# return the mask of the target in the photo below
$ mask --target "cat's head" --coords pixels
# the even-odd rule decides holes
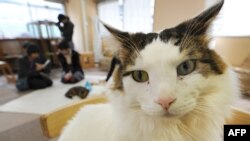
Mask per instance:
[[[218,55],[214,51],[209,49],[208,46],[209,39],[206,33],[213,20],[214,20],[223,5],[223,1],[222,1],[194,18],[186,21],[173,28],[166,29],[159,33],[150,33],[146,34],[142,33],[130,33],[117,30],[106,25],[106,27],[120,44],[119,55],[118,57],[121,63],[116,69],[113,74],[114,86],[113,88],[122,92],[124,100],[127,102],[129,107],[139,109],[149,115],[164,116],[182,116],[202,105],[202,97],[211,93],[215,90],[220,77],[225,71],[227,67]]]

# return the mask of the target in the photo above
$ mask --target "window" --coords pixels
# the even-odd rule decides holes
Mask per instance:
[[[121,30],[123,29],[122,16],[122,10],[121,12],[122,3],[121,3],[118,1],[106,1],[98,3],[97,7],[98,11],[98,15],[101,21],[102,21],[109,25],[113,26],[113,27]],[[102,35],[107,33],[105,29],[104,28],[100,22],[100,32]]]
[[[250,17],[249,19],[250,11],[250,0],[225,0],[225,3],[220,13],[214,23],[214,25],[212,28],[212,34],[216,36],[249,36],[250,34]]]
[[[153,22],[154,4],[154,0],[124,0],[123,17],[123,26],[125,31],[134,32],[152,32],[153,28]]]
[[[37,37],[33,33],[29,32],[28,23],[36,21],[41,20],[57,21],[57,17],[59,13],[64,13],[64,9],[62,4],[55,3],[51,2],[47,2],[39,0],[33,1],[35,0],[1,0],[0,3],[0,7],[1,11],[0,16],[0,38],[6,38],[27,37]],[[59,36],[60,36],[60,32],[58,31],[55,33]]]

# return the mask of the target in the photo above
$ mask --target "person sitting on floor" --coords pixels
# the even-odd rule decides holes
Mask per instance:
[[[36,60],[36,62],[40,64],[44,64],[47,60],[47,59],[39,50],[39,56]],[[25,42],[22,46],[25,54],[23,55],[27,55],[27,48],[34,43],[29,42]],[[47,65],[46,65],[42,72],[46,74],[49,74],[51,71],[51,67],[52,67],[50,63]]]
[[[61,64],[62,65],[63,73],[61,80],[62,83],[76,83],[84,79],[84,73],[81,66],[80,61],[79,54],[71,48],[68,42],[64,40],[60,42],[58,46],[59,50],[59,52],[58,57]]]
[[[52,86],[53,83],[52,80],[42,73],[44,70],[46,66],[43,64],[39,63],[39,48],[38,46],[34,44],[30,44],[26,49],[27,53],[23,57],[18,60],[18,79],[16,85],[17,89],[20,91],[22,91],[30,89],[40,89]]]

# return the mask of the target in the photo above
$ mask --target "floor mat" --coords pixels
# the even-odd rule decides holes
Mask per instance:
[[[86,81],[87,80],[91,82],[96,82],[100,80],[103,80],[103,77],[97,76],[87,76],[85,81],[80,81],[79,83],[71,85],[65,85],[61,83],[58,81],[54,81],[54,82],[53,86],[45,89],[39,90],[34,91],[28,94],[9,102],[0,106],[0,111],[17,112],[25,113],[29,113],[42,114],[50,112],[56,109],[71,103],[81,100],[79,97],[73,97],[73,99],[66,98],[64,95],[68,90],[70,88],[76,86],[84,86],[84,85]],[[99,95],[105,91],[105,86],[94,86],[93,85],[92,90],[89,94],[89,96]]]

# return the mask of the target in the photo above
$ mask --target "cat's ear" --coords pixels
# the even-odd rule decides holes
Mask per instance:
[[[124,32],[114,28],[108,25],[103,23],[104,27],[114,36],[117,41],[118,41],[122,44],[128,41],[130,37],[129,33],[128,32]]]
[[[209,28],[211,24],[216,17],[220,11],[224,3],[224,0],[221,0],[221,1],[210,8],[206,10],[194,18],[182,23],[175,27],[176,32],[180,34],[187,34],[193,36],[191,35],[197,36],[205,34]]]
[[[122,65],[126,65],[134,61],[135,56],[134,51],[135,53],[135,43],[132,41],[131,36],[128,32],[124,32],[107,25],[103,23],[104,27],[111,33],[116,41],[118,41],[118,47],[119,45],[118,51],[119,49],[118,53],[119,55],[117,56],[119,60],[120,60]]]
[[[113,35],[112,41],[114,39],[115,41],[111,42],[116,44],[117,45],[112,44],[111,47],[114,46],[118,46],[118,50],[114,55],[116,59],[118,59],[121,64],[120,63],[119,67],[114,70],[113,75],[112,73],[114,83],[113,88],[114,89],[123,89],[122,77],[122,72],[125,66],[130,63],[134,60],[132,56],[134,55],[132,55],[134,51],[131,47],[133,44],[130,38],[130,34],[128,32],[124,32],[107,25],[103,23],[104,27]]]

